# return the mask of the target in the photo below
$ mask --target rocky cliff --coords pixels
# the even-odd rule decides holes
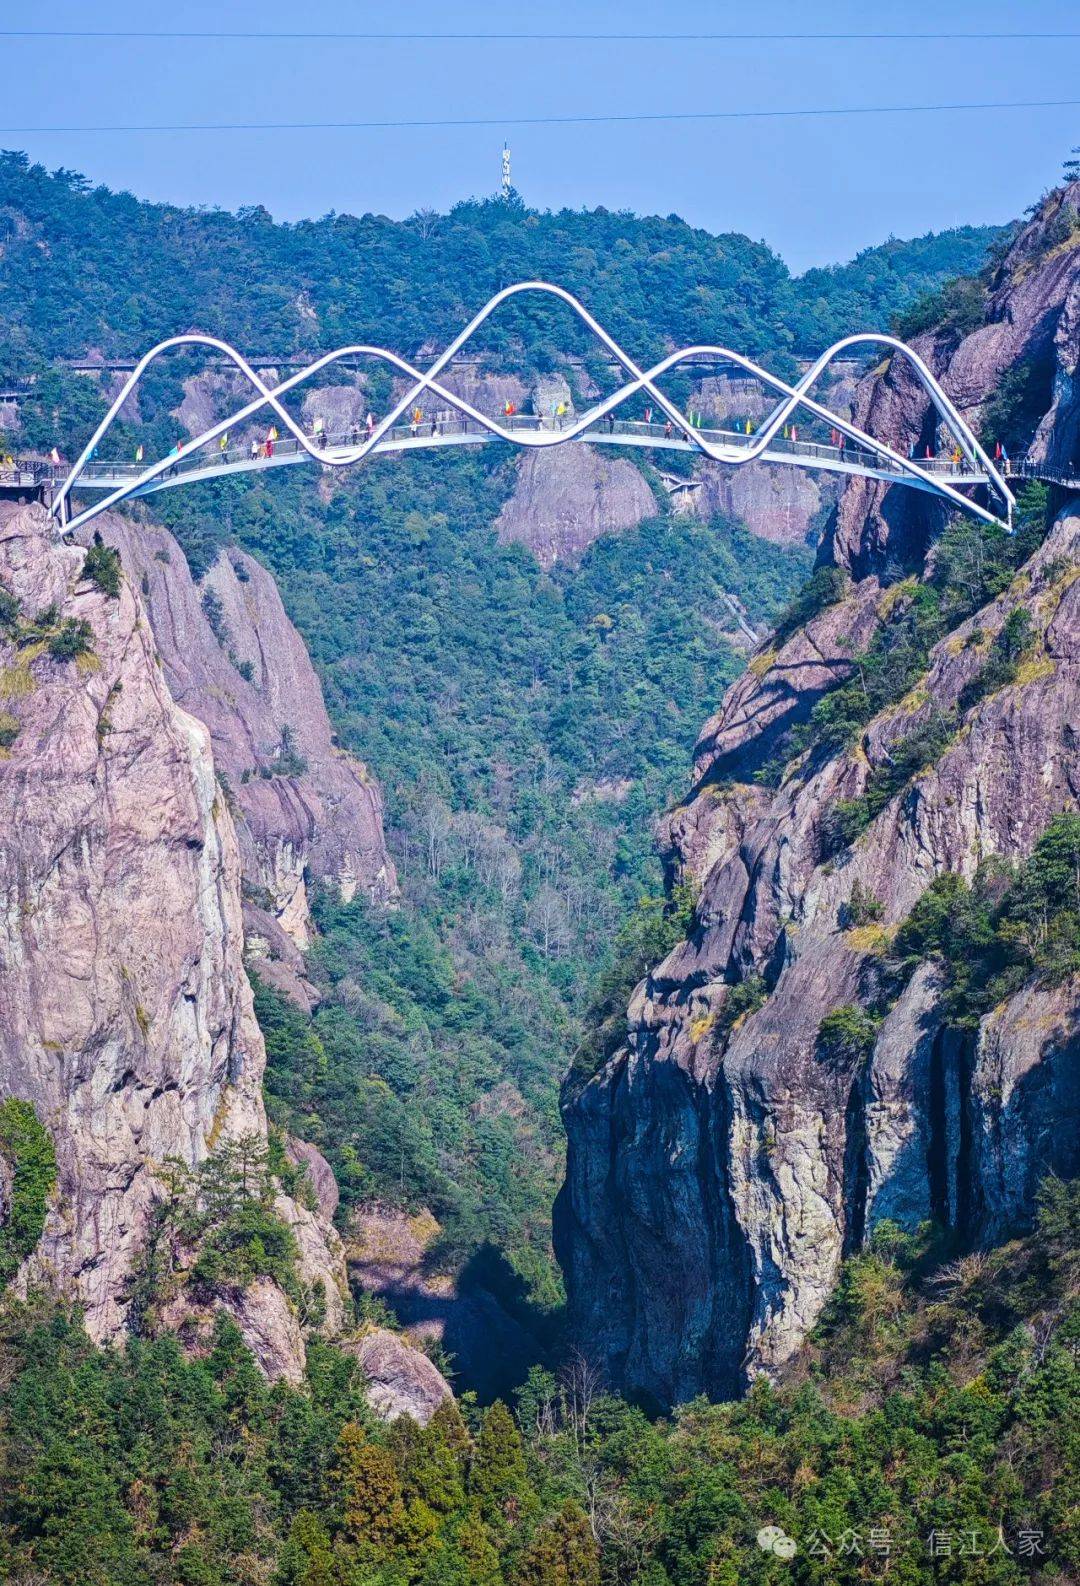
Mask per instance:
[[[1080,800],[1080,514],[1066,503],[1024,567],[930,647],[913,683],[847,733],[800,740],[793,732],[861,670],[871,646],[895,659],[937,582],[943,518],[921,497],[854,484],[845,494],[822,561],[838,568],[824,609],[756,655],[698,742],[691,795],[665,821],[670,868],[697,891],[693,931],[638,987],[628,1010],[626,1042],[593,1074],[572,1075],[563,1098],[570,1157],[555,1223],[576,1335],[618,1385],[665,1405],[699,1393],[737,1393],[749,1373],[784,1363],[821,1314],[845,1254],[859,1248],[886,1217],[910,1229],[933,1217],[967,1245],[995,1239],[1030,1217],[1039,1177],[1080,1170],[1080,977],[1027,975],[982,1016],[959,1023],[947,1003],[948,969],[932,955],[903,977],[890,960],[896,932],[936,878],[949,872],[970,881],[991,858],[1012,866],[1028,857],[1053,818]],[[966,337],[944,328],[919,342],[975,419],[1017,357],[1053,355],[1035,440],[1046,456],[1073,457],[1078,440],[1069,383],[1078,352],[1072,305],[1080,260],[1057,193],[1020,237],[986,292],[983,324]],[[899,446],[930,424],[926,405],[895,364],[870,376],[855,396],[857,418]],[[982,537],[975,535],[951,574],[980,590]],[[831,1048],[822,1039],[830,1014],[860,1038]],[[992,678],[988,666],[1018,633],[1023,653]],[[862,819],[838,834],[838,815],[854,810]]]
[[[140,590],[170,693],[180,706],[205,723],[210,733],[215,765],[234,816],[242,856],[250,932],[276,964],[295,981],[299,967],[281,933],[301,950],[309,941],[308,877],[331,880],[347,899],[359,891],[380,902],[396,894],[396,878],[383,835],[381,791],[362,764],[337,747],[318,680],[300,636],[287,617],[273,577],[258,562],[237,549],[221,554],[198,585],[193,579],[182,551],[166,529],[108,515],[96,524],[107,543],[117,547],[130,577]]]
[[[577,562],[588,546],[601,536],[630,529],[661,510],[643,474],[627,458],[611,457],[586,445],[566,445],[546,452],[530,451],[519,460],[515,488],[495,524],[500,541],[517,541],[530,546],[542,566],[549,568],[558,562]]]
[[[82,576],[84,551],[57,542],[42,508],[0,508],[0,578],[9,615],[0,636],[0,675],[5,745],[0,763],[0,1094],[32,1102],[56,1144],[59,1183],[42,1238],[21,1279],[55,1286],[82,1304],[91,1336],[104,1341],[121,1335],[129,1319],[130,1282],[160,1190],[160,1170],[169,1157],[194,1167],[217,1140],[267,1134],[260,1089],[265,1055],[241,958],[240,849],[234,822],[216,780],[208,729],[174,702],[156,659],[154,637],[130,581],[113,597]],[[267,1284],[232,1299],[243,1329],[271,1372],[295,1376],[303,1362],[303,1341],[279,1290]],[[323,1284],[331,1323],[342,1318],[340,1249],[314,1215],[283,1195],[278,1211],[297,1233],[303,1281]]]
[[[997,432],[1003,424],[1017,435],[1009,450],[1029,449],[1031,457],[1068,476],[1079,462],[1080,413],[1075,383],[1080,344],[1080,181],[1055,191],[1042,203],[983,287],[955,295],[952,311],[910,343],[932,369],[968,423],[979,433],[988,400],[1004,388],[1009,398],[994,414],[994,432],[983,437],[990,445],[1010,438]],[[917,566],[941,525],[941,512],[929,512],[911,494],[857,481],[844,492],[831,538],[831,556],[858,576],[900,565]],[[886,435],[901,450],[938,444],[936,415],[904,360],[891,358],[879,373],[859,385],[853,406],[854,421],[870,433]]]
[[[261,1085],[266,1056],[243,963],[242,872],[281,839],[281,811],[317,806],[326,834],[314,819],[299,827],[310,860],[347,883],[334,841],[355,842],[356,821],[381,846],[377,797],[359,769],[333,751],[317,684],[266,572],[234,552],[212,580],[236,640],[254,659],[252,682],[220,663],[183,556],[164,532],[109,519],[102,525],[128,569],[113,593],[85,575],[85,550],[57,540],[43,509],[0,506],[0,1096],[30,1102],[56,1147],[57,1181],[40,1241],[15,1278],[20,1290],[42,1285],[81,1305],[92,1338],[119,1341],[135,1319],[136,1289],[175,1164],[194,1170],[230,1142],[267,1142]],[[356,1356],[378,1415],[426,1418],[450,1388],[429,1361],[404,1340],[380,1331],[350,1340],[344,1250],[330,1223],[338,1202],[333,1173],[313,1146],[291,1140],[287,1153],[306,1169],[311,1195],[274,1194],[272,1215],[291,1232],[302,1304],[271,1277],[173,1283],[160,1296],[156,1318],[199,1349],[215,1309],[228,1309],[267,1375],[297,1381],[305,1363],[305,1312]],[[289,777],[295,804],[225,798],[215,772],[216,745],[235,768],[270,753],[269,721],[297,721],[297,743],[313,753],[309,770]],[[0,1159],[0,1221],[9,1211],[10,1164]],[[213,729],[175,701],[168,675],[187,701],[213,720]],[[255,705],[240,686],[263,693]]]

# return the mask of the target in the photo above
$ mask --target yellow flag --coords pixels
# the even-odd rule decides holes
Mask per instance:
[[[219,442],[219,450],[223,452],[227,451],[229,438],[227,430],[221,435]]]
[[[277,441],[279,437],[279,433],[276,426],[271,426],[268,435],[268,439],[272,441]]]
[[[144,447],[141,443],[136,449],[135,458],[135,463],[141,463],[144,458]]]

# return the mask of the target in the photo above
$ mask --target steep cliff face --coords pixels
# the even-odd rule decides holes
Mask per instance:
[[[0,686],[7,729],[0,771],[0,1094],[31,1101],[56,1142],[59,1182],[41,1242],[21,1281],[45,1282],[80,1300],[93,1338],[115,1339],[127,1326],[132,1273],[160,1187],[158,1172],[169,1157],[195,1166],[216,1139],[267,1134],[260,1089],[265,1055],[242,962],[239,845],[232,817],[215,778],[209,731],[173,701],[156,658],[152,632],[130,581],[112,598],[81,577],[84,552],[56,542],[43,510],[0,509],[0,581],[41,635],[0,633]],[[274,1373],[296,1375],[303,1362],[303,1342],[279,1290],[267,1283],[235,1298],[240,1323]],[[302,1279],[324,1284],[331,1326],[341,1318],[342,1257],[332,1235],[310,1212],[282,1196],[277,1209],[297,1234]]]
[[[301,638],[287,617],[271,574],[238,549],[222,554],[197,586],[180,547],[163,528],[107,515],[96,524],[108,544],[118,547],[130,578],[141,591],[170,693],[181,706],[207,725],[215,762],[236,821],[250,906],[263,911],[249,916],[252,933],[294,977],[299,969],[275,934],[274,921],[299,949],[309,941],[307,876],[332,880],[347,899],[360,891],[381,902],[396,894],[396,878],[383,833],[381,792],[362,764],[336,747],[319,683]]]
[[[1071,476],[1079,463],[1080,413],[1076,383],[1080,305],[1080,183],[1073,183],[1053,193],[1021,231],[988,285],[984,303],[974,317],[983,320],[966,334],[948,320],[911,341],[977,434],[980,430],[984,407],[1007,374],[1013,383],[1018,403],[1030,413],[1031,457]],[[829,549],[833,559],[859,577],[886,571],[887,565],[917,565],[942,521],[942,511],[929,511],[907,491],[892,490],[869,481],[855,481],[844,491]],[[883,372],[862,382],[854,395],[853,418],[870,433],[886,436],[898,450],[937,444],[935,413],[904,360],[890,359]]]
[[[528,544],[543,567],[579,560],[588,546],[603,535],[628,530],[660,510],[651,489],[641,472],[626,458],[612,457],[586,445],[567,445],[547,451],[530,451],[519,461],[516,486],[495,524],[499,540]]]
[[[696,493],[695,510],[702,515],[721,514],[739,521],[762,538],[781,545],[802,545],[815,539],[837,497],[835,481],[828,476],[815,477],[798,469],[758,464],[751,464],[734,470],[706,462],[699,465],[695,471],[702,488]]]
[[[911,1229],[932,1216],[969,1244],[994,1239],[1029,1218],[1039,1177],[1080,1169],[1080,978],[1050,983],[1033,976],[967,1029],[945,1010],[946,970],[931,958],[884,996],[890,941],[935,877],[949,871],[970,880],[991,856],[1013,864],[1029,856],[1053,817],[1080,801],[1080,516],[1067,506],[1011,585],[936,643],[915,686],[868,721],[848,747],[798,755],[784,739],[832,691],[849,679],[876,632],[921,598],[920,581],[933,577],[933,554],[910,581],[885,587],[885,574],[931,548],[941,521],[915,498],[896,508],[855,484],[841,503],[834,554],[857,577],[844,594],[783,642],[761,650],[704,731],[696,753],[693,792],[665,823],[671,870],[699,888],[693,932],[639,985],[629,1008],[627,1041],[594,1076],[569,1081],[564,1101],[569,1147],[567,1179],[556,1212],[556,1242],[569,1287],[574,1332],[617,1384],[666,1404],[697,1393],[732,1394],[752,1372],[787,1360],[821,1313],[843,1260],[887,1217]],[[836,842],[833,822],[894,770],[906,744],[948,722],[933,755],[845,841]],[[1060,253],[1018,273],[1017,298],[998,297],[997,310],[1010,323],[1031,312],[1045,323],[1066,301]],[[1025,658],[995,690],[974,686],[1011,618],[1025,627]],[[862,1051],[827,1052],[819,1032],[830,1013],[874,1009]],[[873,429],[894,421],[892,369],[863,387],[858,400]],[[1039,431],[1064,452],[1076,445],[1061,417]]]

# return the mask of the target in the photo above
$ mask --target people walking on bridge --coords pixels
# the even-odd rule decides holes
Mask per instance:
[[[670,440],[673,434],[673,425],[670,417],[666,419],[664,426],[664,438]]]
[[[613,435],[615,428],[615,417],[613,411],[609,411],[606,417],[608,433]]]
[[[410,426],[411,432],[414,438],[418,435],[419,427],[423,417],[422,409],[418,406],[413,409],[411,417]]]
[[[250,444],[250,458],[253,460],[257,459],[260,454],[260,443],[257,438],[253,437]]]

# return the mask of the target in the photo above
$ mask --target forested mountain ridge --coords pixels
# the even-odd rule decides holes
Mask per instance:
[[[549,279],[579,295],[612,334],[642,358],[676,344],[717,341],[753,356],[818,350],[857,323],[880,323],[944,280],[979,267],[1000,228],[970,227],[866,250],[852,263],[794,278],[770,248],[738,234],[715,236],[679,220],[603,210],[537,212],[518,200],[466,200],[444,215],[423,211],[403,222],[368,213],[278,225],[261,207],[234,213],[151,204],[92,184],[72,171],[48,172],[19,153],[0,154],[0,284],[5,302],[0,369],[9,378],[43,358],[136,355],[157,339],[195,326],[255,353],[288,353],[368,340],[411,355],[427,344],[444,345],[493,292],[515,280]],[[536,366],[589,345],[568,314],[551,309],[535,324],[511,307],[486,333],[491,353],[507,355],[521,338]]]

